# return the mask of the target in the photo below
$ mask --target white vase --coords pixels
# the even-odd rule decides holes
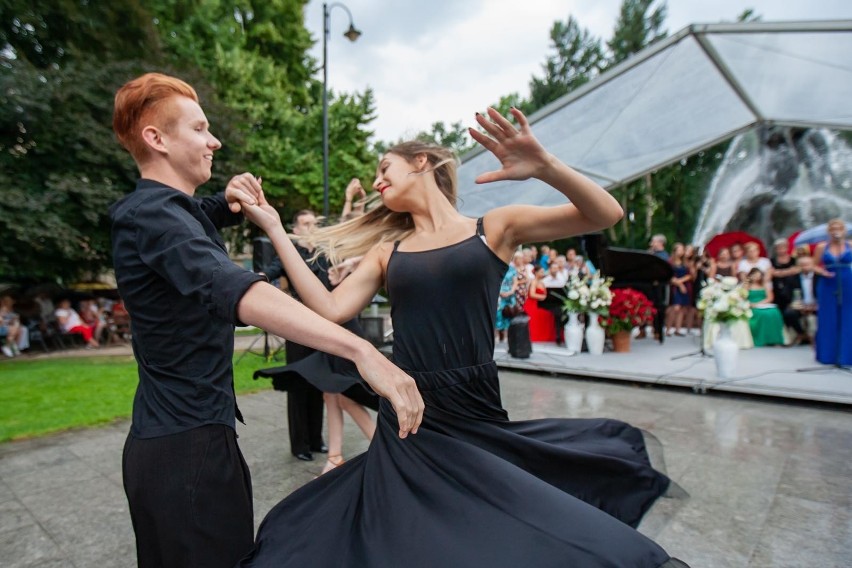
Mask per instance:
[[[564,333],[565,345],[568,351],[579,353],[582,347],[583,336],[584,330],[578,319],[578,314],[570,311],[568,314],[569,319],[567,323],[564,327]]]
[[[725,323],[721,323],[719,333],[713,345],[713,352],[716,365],[718,378],[724,379],[728,379],[733,377],[736,371],[739,348],[732,336],[729,324]]]
[[[603,352],[605,337],[605,333],[603,329],[599,324],[598,319],[598,314],[591,312],[587,314],[588,325],[585,331],[586,344],[590,355],[601,355]]]

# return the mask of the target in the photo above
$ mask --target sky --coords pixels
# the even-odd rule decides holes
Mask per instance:
[[[412,137],[436,122],[474,124],[474,114],[512,92],[528,97],[531,76],[542,76],[542,66],[550,52],[549,30],[555,20],[566,21],[571,14],[583,28],[605,41],[611,37],[622,0],[345,0],[344,4],[362,35],[354,44],[343,36],[350,23],[346,10],[338,5],[331,8],[328,47],[328,87],[337,93],[374,91],[378,117],[370,125],[376,140],[391,141]],[[668,0],[665,27],[670,35],[693,23],[732,22],[749,7],[766,22],[785,21],[852,19],[852,0]],[[312,55],[322,63],[323,1],[311,0],[305,10],[305,24],[316,41]]]

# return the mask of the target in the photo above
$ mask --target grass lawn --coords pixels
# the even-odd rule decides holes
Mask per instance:
[[[114,357],[101,357],[94,356],[58,359],[14,360],[0,363],[0,442],[37,436],[78,427],[92,426],[130,417],[134,393],[138,381],[136,363],[132,356]],[[279,362],[268,363],[263,358],[245,357],[235,369],[235,388],[237,393],[246,393],[271,388],[271,381],[264,379],[252,380],[252,374],[255,369],[283,364]]]

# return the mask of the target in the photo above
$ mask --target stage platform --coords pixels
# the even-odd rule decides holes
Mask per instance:
[[[576,378],[588,377],[689,388],[698,393],[720,391],[852,405],[852,370],[818,364],[815,359],[813,348],[809,345],[790,347],[763,347],[740,351],[736,375],[729,379],[717,379],[714,359],[710,354],[701,355],[699,336],[676,337],[668,337],[662,344],[649,338],[632,340],[630,353],[618,353],[607,351],[598,356],[581,353],[573,353],[552,343],[534,343],[532,356],[526,360],[509,357],[506,343],[499,343],[495,350],[495,360],[500,368],[544,372]]]

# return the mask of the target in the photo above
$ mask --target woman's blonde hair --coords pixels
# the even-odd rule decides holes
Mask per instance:
[[[316,256],[325,255],[333,266],[346,259],[364,255],[377,244],[402,240],[412,232],[414,227],[411,215],[406,212],[394,212],[381,203],[381,198],[377,193],[368,198],[365,208],[367,212],[359,217],[328,227],[319,228],[308,236],[299,237],[299,240],[306,241],[315,248]],[[457,194],[457,159],[452,151],[437,145],[420,141],[410,141],[398,144],[387,150],[386,154],[396,154],[411,164],[417,156],[424,155],[427,160],[427,165],[418,175],[432,173],[439,189],[452,205],[456,206]]]

